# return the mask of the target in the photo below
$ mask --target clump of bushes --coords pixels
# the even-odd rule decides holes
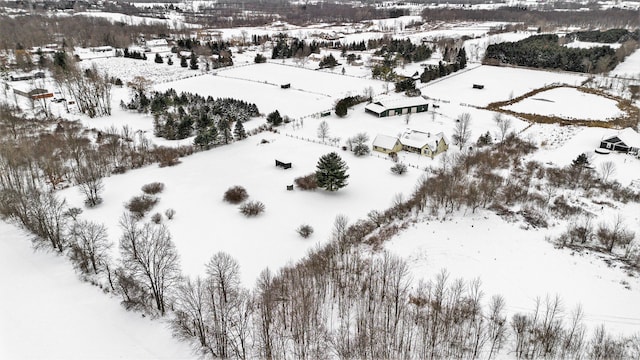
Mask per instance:
[[[151,216],[151,221],[156,224],[160,224],[162,221],[162,215],[158,212]]]
[[[397,163],[390,168],[390,169],[394,174],[401,175],[407,172],[407,167],[405,164],[399,163]]]
[[[260,214],[265,211],[265,206],[262,202],[258,201],[251,201],[244,204],[240,207],[240,212],[247,217],[256,216]]]
[[[156,197],[151,196],[144,194],[146,195],[135,196],[127,203],[125,207],[133,214],[138,218],[144,217],[147,212],[154,206],[155,206],[158,201]]]
[[[312,173],[305,176],[299,177],[294,180],[294,182],[299,189],[303,190],[313,190],[317,188],[318,186],[317,182],[316,175],[315,173]]]
[[[246,189],[241,186],[233,186],[226,191],[223,198],[225,202],[226,201],[232,204],[238,204],[242,202],[248,198],[248,194],[246,190]]]
[[[164,184],[160,182],[154,182],[152,183],[146,184],[142,186],[142,190],[145,194],[150,195],[154,195],[160,193],[164,190]]]
[[[313,234],[314,230],[311,226],[307,224],[303,224],[296,229],[296,231],[301,237],[306,239],[307,238]]]

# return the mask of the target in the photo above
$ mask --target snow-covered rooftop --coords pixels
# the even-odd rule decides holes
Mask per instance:
[[[386,135],[378,134],[380,135],[377,135],[373,142],[373,146],[382,148],[387,149],[392,149],[396,144],[399,138],[395,137]]]

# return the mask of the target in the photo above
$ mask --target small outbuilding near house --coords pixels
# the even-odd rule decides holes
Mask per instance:
[[[365,106],[365,112],[370,113],[379,117],[383,117],[413,113],[426,112],[428,109],[428,103],[423,97],[409,97],[404,99],[394,100],[384,100],[371,103]]]
[[[386,135],[382,135],[378,134],[375,138],[372,144],[373,150],[387,154],[394,152],[398,152],[398,151],[402,150],[402,145],[397,137],[390,136]]]
[[[630,128],[626,128],[621,130],[614,134],[612,134],[607,137],[602,139],[600,143],[600,148],[621,152],[627,153],[638,154],[640,151],[640,135],[634,129]]]

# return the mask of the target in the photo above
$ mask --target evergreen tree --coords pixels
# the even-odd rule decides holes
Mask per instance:
[[[192,52],[190,58],[190,66],[189,66],[191,70],[196,70],[199,68],[197,55],[196,54]]]
[[[270,113],[267,117],[267,122],[273,126],[279,126],[283,121],[283,120],[278,110],[273,111],[275,112]]]
[[[171,57],[169,57],[167,61],[168,66],[169,65],[173,65],[173,62]]]
[[[337,153],[332,152],[322,156],[318,161],[316,173],[316,178],[318,186],[329,191],[336,191],[348,185],[347,180],[349,176],[346,172],[349,168]]]
[[[186,67],[184,68],[188,67],[188,65],[187,60],[185,56],[181,56],[181,61],[180,63],[181,67]]]
[[[235,125],[234,132],[234,136],[236,140],[241,140],[246,138],[247,136],[246,132],[243,125],[241,121],[237,120]]]
[[[464,47],[461,47],[459,51],[456,59],[460,69],[462,69],[466,67],[467,61],[466,51],[465,51]]]
[[[156,53],[154,61],[156,62],[154,63],[163,63],[163,61],[162,56],[158,53]]]
[[[585,167],[589,165],[589,161],[587,156],[585,153],[581,153],[577,158],[572,161],[572,166],[575,167]]]
[[[232,132],[231,134],[230,124],[228,120],[224,119],[220,119],[217,123],[217,128],[219,135],[220,140],[225,144],[229,144],[233,139]]]

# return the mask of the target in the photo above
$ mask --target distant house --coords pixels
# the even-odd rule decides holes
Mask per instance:
[[[368,104],[365,108],[366,112],[376,115],[378,117],[383,117],[413,113],[424,112],[428,110],[428,103],[423,97],[412,97],[410,98],[406,98],[399,100],[379,101]]]
[[[634,129],[630,128],[626,128],[600,141],[600,148],[627,153],[638,154],[640,151],[640,135]]]
[[[42,71],[31,71],[33,72],[25,73],[14,73],[9,75],[9,79],[12,81],[17,81],[30,80],[40,78],[45,78],[45,73]]]
[[[53,97],[54,96],[52,92],[51,92],[46,89],[40,88],[36,88],[26,91],[28,90],[23,90],[15,88],[13,89],[14,93],[31,99],[34,100]]]
[[[443,133],[432,134],[428,132],[424,132],[413,130],[407,130],[402,135],[399,140],[402,145],[402,149],[409,152],[417,153],[424,156],[428,156],[432,158],[436,155],[441,153],[447,150],[449,141],[448,140]]]
[[[378,151],[387,154],[394,152],[398,152],[398,151],[402,150],[402,145],[397,137],[390,136],[384,135],[377,135],[374,140],[372,146],[374,151]]]
[[[170,51],[170,47],[166,39],[154,39],[150,40],[146,40],[144,45],[146,53],[147,52],[154,52],[152,53],[161,52],[166,52]]]

